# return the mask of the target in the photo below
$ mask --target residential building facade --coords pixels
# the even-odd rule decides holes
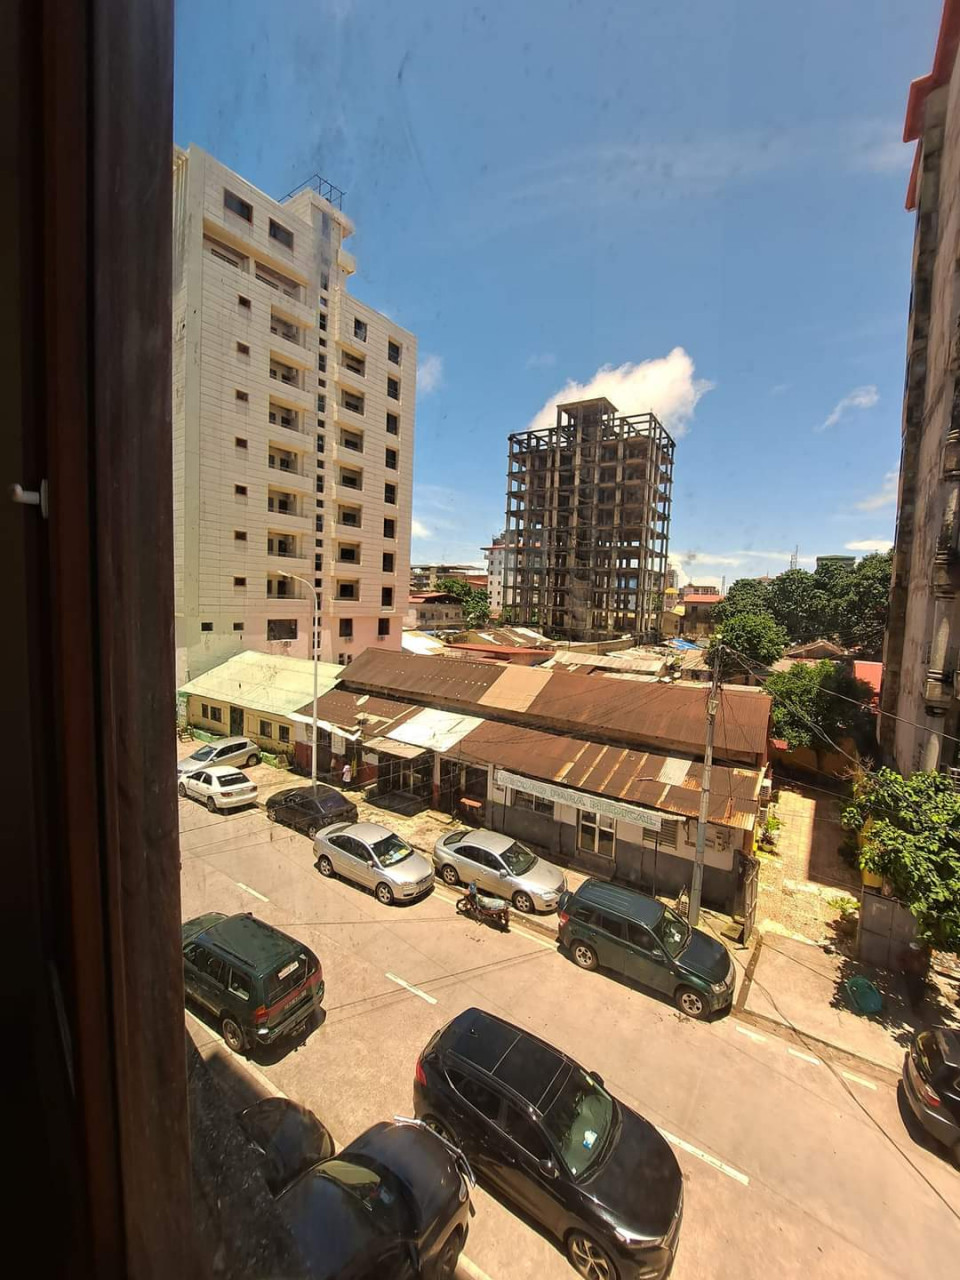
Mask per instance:
[[[507,581],[507,534],[505,532],[492,538],[491,545],[482,548],[487,563],[488,593],[492,617],[499,618],[502,612]]]
[[[538,625],[551,637],[590,641],[628,632],[642,639],[656,638],[667,565],[674,443],[653,413],[623,416],[608,399],[599,398],[557,405],[556,426],[511,434],[509,442],[506,530],[508,573],[503,602],[515,623]]]
[[[349,295],[346,284],[356,265],[343,245],[354,227],[340,207],[342,193],[318,180],[279,203],[194,146],[174,154],[173,398],[176,638],[178,685],[245,649],[345,664],[370,644],[399,649],[409,570],[416,356],[414,336]],[[313,633],[313,587],[319,595],[319,627]]]
[[[917,144],[906,206],[916,215],[907,339],[907,370],[903,410],[897,523],[889,616],[885,640],[879,740],[884,757],[905,773],[918,769],[948,771],[957,767],[956,740],[960,733],[957,669],[960,650],[960,348],[957,338],[960,313],[956,263],[960,260],[960,189],[955,176],[960,166],[960,76],[957,65],[960,36],[960,4],[946,0],[932,71],[910,86],[904,136]]]

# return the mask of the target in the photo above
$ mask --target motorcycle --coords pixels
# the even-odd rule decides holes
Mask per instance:
[[[456,904],[456,911],[460,914],[468,916],[482,923],[494,923],[504,930],[508,930],[510,909],[508,901],[498,897],[489,896],[479,893],[475,883],[471,882],[467,888],[467,892],[459,898]]]

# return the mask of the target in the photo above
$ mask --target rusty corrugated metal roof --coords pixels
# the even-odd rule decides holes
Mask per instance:
[[[363,723],[373,732],[384,734],[422,710],[418,705],[361,693],[352,693],[338,687],[317,698],[317,715],[319,719],[346,729],[354,729],[358,722],[358,714],[364,717]],[[313,715],[312,704],[308,702],[301,710],[301,714],[308,716]]]
[[[462,659],[455,663],[440,657],[380,651],[369,647],[342,673],[341,684],[353,689],[368,689],[391,695],[421,699],[428,705],[460,709],[484,716],[507,716],[533,727],[547,726],[571,730],[579,736],[595,735],[631,743],[700,752],[704,748],[707,686],[686,686],[657,682],[599,680],[591,675],[516,666],[502,667]],[[765,759],[771,698],[754,690],[723,689],[714,733],[717,755],[739,753]]]

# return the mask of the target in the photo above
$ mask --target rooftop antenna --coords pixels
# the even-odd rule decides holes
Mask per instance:
[[[790,569],[795,570],[798,568],[799,544],[796,544],[795,549],[790,558]]]

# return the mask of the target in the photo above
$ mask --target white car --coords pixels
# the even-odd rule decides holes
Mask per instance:
[[[245,774],[231,766],[214,766],[179,777],[178,792],[181,797],[191,797],[204,802],[211,813],[256,803],[257,786],[248,779]]]

